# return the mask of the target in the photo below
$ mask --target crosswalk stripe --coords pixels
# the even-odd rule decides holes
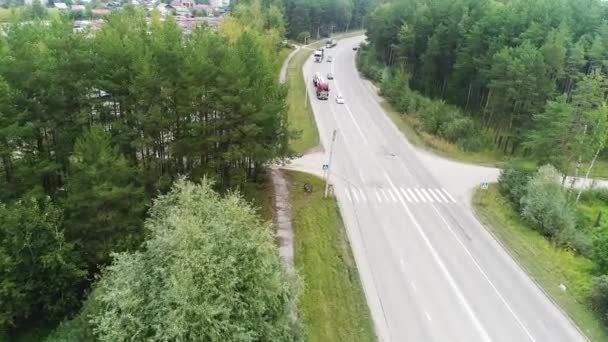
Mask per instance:
[[[389,201],[389,199],[385,191],[383,191],[385,190],[381,188],[380,190],[384,198],[388,201]]]
[[[367,202],[367,198],[363,190],[361,189],[359,189],[359,192],[363,202],[365,203]]]
[[[453,203],[456,203],[456,201],[449,193],[445,188],[440,189],[448,196]]]
[[[437,196],[433,190],[434,189],[428,189],[429,193],[434,197],[436,201],[441,203],[443,201],[438,197],[440,196]]]
[[[388,191],[393,201],[393,202],[397,202],[397,200],[391,189],[386,190]]]
[[[427,201],[426,199],[422,194],[418,188],[413,189],[420,198],[423,203],[426,203]]]
[[[350,203],[351,201],[352,203],[352,199],[350,195],[349,191],[346,191],[345,193]]]
[[[431,197],[425,189],[422,188],[420,189],[423,194],[428,198],[429,202],[434,202],[433,198]]]
[[[402,188],[400,188],[400,190],[403,195],[407,200],[408,202],[412,202],[412,201],[405,190]]]
[[[438,193],[438,194],[443,200],[444,202],[449,203],[448,199],[447,199],[439,189],[434,190]]]
[[[418,203],[419,201],[417,197],[414,192],[410,189],[407,189],[408,192],[412,197],[415,202]]]
[[[382,200],[378,192],[378,190],[375,190],[375,194],[377,198],[379,203],[382,203]]]

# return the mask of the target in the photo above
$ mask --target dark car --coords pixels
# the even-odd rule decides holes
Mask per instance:
[[[358,50],[358,46],[355,46],[351,49],[354,50]]]
[[[334,78],[333,74],[332,73],[328,73],[327,75],[327,79],[329,80],[333,80]]]

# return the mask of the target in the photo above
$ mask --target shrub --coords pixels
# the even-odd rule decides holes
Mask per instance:
[[[428,99],[419,101],[420,107],[417,112],[421,122],[423,130],[431,134],[437,134],[439,131],[447,116],[446,111],[446,107],[445,102],[441,100],[435,101]]]
[[[521,215],[524,220],[540,231],[543,235],[554,237],[561,231],[575,229],[575,217],[572,209],[568,203],[560,183],[561,175],[552,165],[547,165],[540,168],[527,184],[525,195],[520,199],[521,207]]]
[[[603,226],[605,227],[600,228],[598,232],[595,236],[593,240],[593,258],[599,270],[603,273],[608,273],[608,226]]]
[[[598,313],[600,317],[604,322],[608,323],[608,275],[602,275],[593,279],[592,286],[591,303],[593,307]]]
[[[506,196],[515,208],[519,210],[520,202],[526,191],[526,187],[530,178],[530,172],[525,171],[510,165],[501,171],[499,178],[499,189],[502,195]]]
[[[486,145],[487,147],[486,141],[483,136],[479,135],[470,135],[460,139],[455,142],[465,151],[474,152],[481,151]]]
[[[594,252],[593,242],[590,236],[584,232],[579,230],[575,228],[566,228],[556,234],[556,238],[557,242],[562,246],[575,252],[586,257],[590,258],[593,256]]]
[[[459,111],[452,111],[448,116],[449,120],[446,120],[441,126],[440,132],[443,137],[450,141],[457,141],[464,138],[471,136],[475,130],[475,125],[472,119],[468,117],[463,116]]]

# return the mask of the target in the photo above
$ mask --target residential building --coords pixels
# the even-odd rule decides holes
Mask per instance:
[[[55,8],[56,8],[62,11],[67,11],[68,9],[68,7],[66,3],[59,2],[55,2],[54,4]]]
[[[176,8],[180,7],[184,7],[189,9],[193,9],[195,5],[195,2],[192,0],[173,0],[170,5]]]

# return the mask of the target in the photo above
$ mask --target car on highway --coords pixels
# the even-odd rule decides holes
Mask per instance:
[[[328,73],[327,75],[327,79],[329,80],[333,80],[334,78],[333,74],[332,73]]]
[[[328,56],[327,58],[327,62],[332,62],[333,59],[332,56]]]
[[[357,46],[353,46],[352,50],[358,50],[359,47]]]
[[[344,104],[345,102],[345,101],[342,95],[340,94],[336,96],[336,103],[339,104]]]

